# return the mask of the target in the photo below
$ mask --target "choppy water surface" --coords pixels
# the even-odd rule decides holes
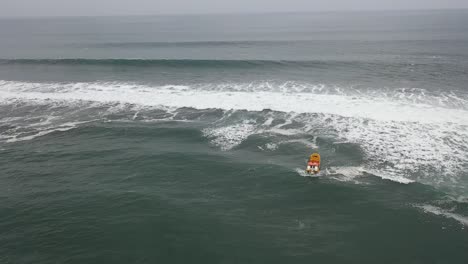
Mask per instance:
[[[315,261],[326,263],[465,263],[468,258],[468,103],[468,13],[464,11],[414,11],[405,12],[190,16],[31,19],[1,20],[0,34],[8,37],[0,43],[0,236],[0,259],[2,263],[199,263],[301,263]],[[320,152],[323,162],[322,178],[304,178],[303,167],[310,152]]]

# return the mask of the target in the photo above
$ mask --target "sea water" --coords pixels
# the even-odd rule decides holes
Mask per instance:
[[[27,18],[0,19],[0,263],[403,263],[468,263],[468,11],[425,11],[220,15],[192,15],[125,17]],[[323,177],[316,179],[302,177],[307,157],[313,152],[321,153]]]

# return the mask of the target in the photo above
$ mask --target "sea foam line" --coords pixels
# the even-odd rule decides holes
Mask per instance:
[[[430,205],[415,205],[415,207],[422,209],[424,212],[429,213],[440,216],[444,216],[444,217],[453,219],[466,226],[468,226],[468,217],[453,213],[437,207]]]
[[[174,88],[170,86],[153,87],[119,84],[80,83],[73,85],[49,84],[37,84],[2,82],[0,86],[0,99],[5,100],[16,98],[30,100],[88,101],[106,103],[116,102],[149,106],[184,107],[192,107],[198,109],[214,108],[259,111],[266,109],[285,112],[308,113],[320,113],[337,115],[345,117],[357,117],[376,120],[389,121],[429,123],[447,123],[468,124],[468,111],[464,109],[457,109],[445,108],[428,104],[409,104],[391,98],[341,95],[336,94],[290,93],[260,91],[255,93],[239,91],[216,91]]]
[[[54,132],[62,132],[67,131],[73,129],[82,124],[91,123],[89,122],[97,121],[95,120],[89,120],[91,121],[73,122],[69,122],[58,124],[56,127],[52,126],[44,128],[39,129],[37,133],[31,135],[25,136],[21,136],[21,133],[16,135],[4,137],[8,143],[31,140]],[[35,124],[31,125],[34,126]]]

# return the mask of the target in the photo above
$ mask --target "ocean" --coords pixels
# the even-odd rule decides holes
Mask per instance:
[[[18,18],[0,19],[0,263],[362,263],[468,263],[468,10],[435,10],[431,11],[401,11],[94,17]],[[308,155],[316,151],[322,156],[321,175],[315,178],[307,177],[304,170]]]

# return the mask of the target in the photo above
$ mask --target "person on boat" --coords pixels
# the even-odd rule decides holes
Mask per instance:
[[[309,158],[308,163],[307,161],[307,166],[306,171],[309,173],[314,173],[314,174],[318,173],[320,169],[319,170],[320,164],[320,160],[319,162],[320,157],[319,155],[314,153]]]

